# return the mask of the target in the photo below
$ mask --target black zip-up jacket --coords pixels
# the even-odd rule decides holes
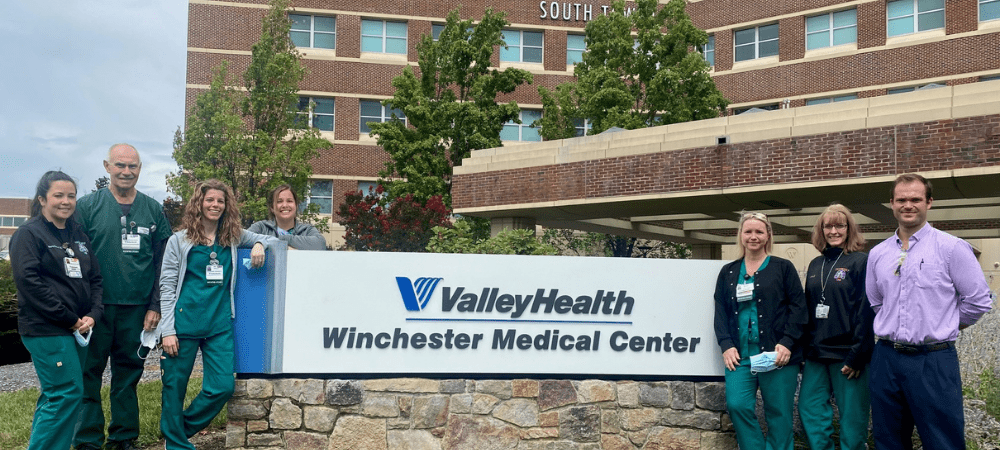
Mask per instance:
[[[867,257],[865,252],[843,252],[841,248],[826,248],[822,255],[812,260],[807,271],[806,292],[809,315],[809,323],[806,329],[806,343],[805,357],[809,360],[827,364],[841,362],[853,369],[860,370],[870,361],[874,345],[873,323],[874,313],[867,299],[865,288]],[[814,314],[823,294],[822,280],[826,283],[824,304],[830,308],[826,319],[817,319]]]
[[[777,344],[783,344],[791,353],[789,364],[796,364],[802,361],[802,348],[801,341],[808,318],[806,314],[806,301],[798,274],[793,264],[789,261],[772,255],[766,267],[756,273],[754,279],[754,301],[757,302],[760,351],[774,351]],[[743,258],[725,265],[719,275],[715,292],[715,307],[714,326],[719,345],[722,352],[734,347],[738,349],[739,333],[737,320],[739,308],[736,297],[736,287],[739,281],[740,270]],[[740,355],[741,360],[749,355]]]
[[[67,220],[65,229],[60,230],[40,215],[28,220],[15,231],[10,241],[10,255],[18,300],[18,332],[25,336],[56,336],[72,334],[71,328],[82,316],[89,316],[98,322],[103,312],[102,297],[102,278],[99,266],[92,252],[89,238],[76,221],[71,218]],[[71,248],[74,257],[79,260],[82,278],[71,278],[66,274],[64,258],[69,255],[64,246]]]

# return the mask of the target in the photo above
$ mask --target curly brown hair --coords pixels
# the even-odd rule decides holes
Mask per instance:
[[[224,193],[225,208],[219,220],[216,235],[217,242],[221,245],[229,246],[238,243],[242,232],[241,221],[239,207],[232,189],[224,183],[216,179],[210,179],[199,183],[195,186],[192,197],[187,203],[180,228],[187,231],[186,239],[197,244],[209,244],[202,223],[202,204],[208,190],[218,190]]]

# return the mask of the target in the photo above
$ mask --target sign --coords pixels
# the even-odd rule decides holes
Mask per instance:
[[[288,251],[282,311],[274,316],[278,323],[280,358],[276,358],[278,372],[305,374],[522,374],[686,376],[722,376],[723,368],[713,326],[715,281],[724,261],[541,256]]]

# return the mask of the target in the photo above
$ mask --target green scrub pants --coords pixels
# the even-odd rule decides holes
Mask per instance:
[[[78,428],[73,444],[78,448],[101,449],[105,440],[104,417],[101,401],[102,377],[110,355],[111,363],[110,404],[111,418],[107,434],[108,443],[133,441],[139,437],[139,414],[136,390],[144,369],[144,360],[137,355],[140,344],[139,338],[147,309],[146,305],[123,305],[109,304],[104,306],[104,313],[100,322],[95,326],[83,372],[84,399],[79,413]]]
[[[188,439],[209,425],[213,418],[220,412],[232,395],[235,387],[234,368],[234,335],[231,329],[207,338],[193,339],[179,338],[179,351],[176,357],[165,356],[161,363],[163,371],[162,409],[160,427],[165,439],[165,450],[196,450]],[[199,347],[202,351],[203,373],[202,390],[186,409],[182,409],[190,375]]]
[[[753,450],[793,450],[793,420],[794,398],[799,370],[798,365],[790,365],[773,371],[755,374],[750,373],[750,359],[744,359],[734,371],[725,370],[725,378],[727,407],[736,432],[737,439],[740,449]],[[766,441],[756,416],[755,408],[757,388],[761,391],[768,432]]]
[[[87,348],[78,346],[72,335],[34,337],[22,335],[22,342],[31,355],[33,364],[39,379],[41,390],[34,414],[28,450],[37,450],[68,449],[72,442],[77,414],[83,394],[82,377],[82,364],[87,354]]]
[[[850,380],[839,371],[844,366],[843,362],[828,364],[812,361],[806,361],[803,374],[799,400],[800,416],[811,450],[835,450],[832,438],[833,428],[833,412],[830,400],[831,390],[838,406],[840,418],[840,449],[845,450],[862,450],[866,448],[870,408],[868,381],[868,371],[864,370],[859,378]]]

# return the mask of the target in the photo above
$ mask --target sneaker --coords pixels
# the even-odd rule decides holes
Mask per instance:
[[[139,448],[134,445],[134,442],[130,441],[121,441],[119,442],[108,442],[105,448],[108,450],[139,450]]]

